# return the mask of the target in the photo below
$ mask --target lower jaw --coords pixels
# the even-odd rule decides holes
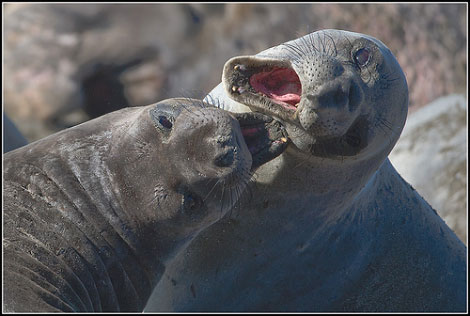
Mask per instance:
[[[250,113],[234,113],[234,116],[238,119],[245,142],[252,156],[252,165],[251,169],[254,170],[263,164],[279,156],[287,147],[288,143],[287,134],[284,128],[280,122],[259,113],[252,112]],[[261,118],[263,119],[257,119],[256,117]]]

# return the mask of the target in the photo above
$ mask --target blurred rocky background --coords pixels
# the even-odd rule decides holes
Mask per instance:
[[[369,34],[383,41],[395,54],[407,77],[410,93],[410,117],[418,109],[440,97],[452,94],[464,95],[463,110],[451,112],[458,116],[449,119],[458,122],[456,133],[466,132],[467,42],[467,4],[400,4],[396,3],[356,4],[195,4],[60,4],[10,3],[3,5],[4,37],[3,41],[4,99],[4,110],[29,142],[42,138],[57,131],[126,106],[146,105],[170,97],[202,97],[220,82],[223,65],[230,57],[255,53],[281,43],[320,29],[335,28]],[[440,157],[449,165],[457,165],[455,173],[447,173],[448,179],[433,187],[429,185],[430,196],[425,198],[440,212],[445,207],[448,223],[466,222],[467,197],[459,195],[460,205],[451,207],[431,201],[443,185],[450,185],[451,191],[456,187],[466,190],[466,143],[452,143],[450,150],[446,144],[447,138],[442,136],[442,148],[456,153],[457,161],[453,155]],[[393,162],[404,178],[412,183],[413,177],[400,170],[396,164],[412,165],[416,160],[413,153]],[[414,142],[435,146],[436,140],[428,138],[425,129],[419,129],[422,133],[411,137]],[[447,121],[435,120],[439,131],[446,131]],[[466,241],[466,225],[456,233]],[[399,151],[412,153],[410,144]],[[413,171],[419,173],[421,165],[417,164]]]

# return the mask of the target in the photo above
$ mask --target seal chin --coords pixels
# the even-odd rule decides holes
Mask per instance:
[[[302,129],[292,125],[286,125],[286,129],[292,141],[297,148],[302,151],[307,152],[312,155],[317,157],[343,160],[346,157],[356,156],[368,145],[370,136],[370,123],[366,116],[359,116],[345,133],[339,136],[325,138],[321,137],[316,137]]]

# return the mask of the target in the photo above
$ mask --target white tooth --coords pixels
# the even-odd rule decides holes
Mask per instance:
[[[235,65],[234,68],[234,70],[239,70],[240,69],[240,65]]]
[[[237,91],[238,87],[236,86],[232,86],[232,91],[235,92]]]

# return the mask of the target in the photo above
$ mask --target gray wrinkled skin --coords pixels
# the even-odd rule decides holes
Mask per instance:
[[[4,311],[28,312],[75,311],[142,311],[153,289],[171,258],[185,247],[198,233],[218,220],[230,209],[247,183],[251,165],[251,155],[244,141],[237,120],[226,112],[195,100],[170,99],[148,106],[122,109],[60,132],[8,153],[4,155],[3,255],[4,263],[3,269]]]
[[[408,101],[408,91],[405,77],[394,56],[383,43],[367,35],[335,30],[323,30],[269,49],[254,56],[236,57],[228,61],[224,70],[223,82],[212,91],[208,100],[219,100],[231,111],[259,111],[270,114],[285,123],[292,143],[282,155],[257,170],[256,187],[251,191],[255,199],[241,205],[238,217],[223,219],[198,236],[190,246],[176,258],[153,293],[146,311],[375,311],[388,312],[411,311],[445,312],[466,310],[466,247],[428,204],[395,170],[387,158],[405,123]],[[233,70],[237,64],[249,69],[262,64],[293,67],[302,84],[302,97],[294,113],[287,111],[259,94],[250,94],[233,86]],[[342,152],[340,144],[360,117],[364,129],[357,136],[361,145]],[[354,53],[365,46],[371,51],[371,58],[361,67],[355,62]]]

